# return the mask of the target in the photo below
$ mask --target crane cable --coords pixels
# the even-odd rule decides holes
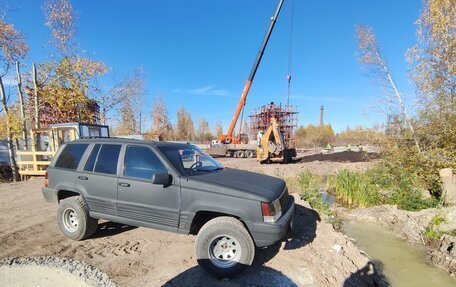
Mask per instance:
[[[291,0],[290,10],[291,10],[289,35],[289,39],[288,60],[288,72],[287,79],[288,83],[287,100],[287,109],[289,108],[290,102],[289,104],[290,99],[291,85],[292,62],[293,52],[293,41],[294,11],[294,2],[295,1]]]

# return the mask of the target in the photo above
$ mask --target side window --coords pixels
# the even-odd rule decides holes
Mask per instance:
[[[121,145],[103,144],[99,152],[96,162],[94,171],[96,172],[110,174],[117,174],[117,167],[118,159],[121,147]]]
[[[163,164],[153,151],[149,147],[135,146],[128,146],[126,151],[124,165],[125,163],[124,172],[124,176],[129,177],[141,178],[142,179],[151,180],[154,173],[161,172],[167,172],[167,170]]]
[[[88,144],[67,144],[64,148],[60,155],[55,164],[55,167],[76,170],[79,163],[84,153],[88,146]]]
[[[100,148],[101,144],[96,144],[92,150],[90,155],[87,161],[85,166],[84,171],[91,171],[92,173]]]

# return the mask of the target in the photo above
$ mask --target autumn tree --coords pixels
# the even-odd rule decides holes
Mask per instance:
[[[223,133],[223,126],[221,121],[219,120],[217,120],[215,124],[215,134],[218,140],[222,135]]]
[[[76,13],[70,1],[68,0],[46,0],[43,6],[43,9],[45,13],[46,20],[45,25],[51,29],[51,38],[50,42],[56,47],[61,55],[65,58],[70,56],[70,54],[74,54],[77,47],[75,42],[76,28]]]
[[[44,2],[43,8],[46,19],[46,25],[51,31],[51,37],[50,42],[56,49],[57,54],[52,57],[52,61],[39,65],[40,72],[39,83],[32,88],[29,86],[29,95],[32,92],[39,97],[39,109],[45,111],[47,115],[53,115],[45,119],[47,123],[51,123],[69,121],[81,121],[90,123],[94,123],[98,121],[98,103],[90,97],[96,92],[92,83],[95,78],[106,73],[108,68],[104,63],[87,58],[82,57],[78,55],[78,46],[75,39],[76,31],[76,13],[70,1],[66,0],[48,0]]]
[[[418,40],[417,44],[408,51],[408,60],[412,68],[411,75],[416,84],[419,107],[418,117],[419,125],[418,130],[420,137],[424,143],[424,149],[426,153],[425,161],[434,166],[443,167],[452,165],[456,168],[456,4],[454,0],[426,0],[421,14],[417,22],[418,28],[417,32]]]
[[[12,24],[5,23],[3,17],[0,21],[0,45],[1,49],[0,58],[0,63],[2,66],[0,73],[0,90],[1,102],[6,124],[6,135],[10,160],[10,164],[13,172],[13,179],[15,182],[18,178],[18,171],[15,159],[14,149],[12,140],[14,132],[13,128],[14,124],[14,112],[10,109],[9,102],[9,98],[5,91],[3,82],[3,78],[8,72],[10,65],[21,58],[25,57],[29,49],[25,42],[25,38],[21,33],[16,30]]]
[[[161,141],[164,140],[169,140],[173,139],[173,127],[169,120],[166,105],[164,100],[161,95],[157,95],[154,99],[151,116],[152,118],[152,127],[149,133],[155,138]]]
[[[411,118],[404,102],[403,97],[399,91],[395,82],[392,77],[391,72],[381,51],[376,37],[371,27],[363,25],[356,25],[356,34],[358,42],[358,62],[367,68],[368,74],[367,74],[374,82],[376,84],[380,86],[386,90],[386,98],[389,103],[390,102],[391,93],[396,99],[400,110],[410,130],[416,146],[417,150],[420,151],[420,147]]]
[[[325,147],[328,143],[333,141],[334,137],[334,132],[331,125],[315,126],[311,124],[307,126],[303,126],[299,127],[296,133],[297,142],[297,146],[302,147]]]
[[[177,121],[175,133],[175,136],[177,140],[182,140],[191,141],[195,139],[195,130],[193,121],[189,112],[182,106],[177,112]]]
[[[196,135],[197,140],[202,142],[207,141],[211,141],[213,138],[213,136],[210,130],[209,124],[205,118],[203,117],[198,120]]]

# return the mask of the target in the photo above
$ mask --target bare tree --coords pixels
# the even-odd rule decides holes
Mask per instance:
[[[181,107],[177,112],[177,122],[175,132],[176,139],[181,140],[185,140],[189,141],[194,140],[195,136],[195,130],[193,121],[189,112],[183,107]]]
[[[401,111],[414,139],[417,150],[421,152],[420,146],[416,135],[415,130],[406,107],[402,96],[398,89],[396,84],[391,75],[391,73],[385,60],[381,52],[375,35],[370,27],[363,25],[356,25],[356,32],[358,43],[358,62],[366,66],[369,72],[368,76],[375,80],[377,84],[393,92],[399,104]]]
[[[142,99],[145,93],[145,84],[146,78],[143,70],[141,67],[136,69],[132,75],[124,79],[120,84],[116,85],[114,90],[111,90],[111,94],[105,94],[102,98],[102,120],[106,122],[107,112],[118,104],[120,104],[120,108],[119,110],[121,117],[119,128],[119,133],[126,134],[136,134],[141,132],[142,110]]]
[[[12,139],[12,121],[8,104],[8,100],[3,83],[3,78],[7,73],[10,65],[20,58],[24,58],[29,49],[25,42],[25,38],[21,33],[14,29],[13,25],[5,23],[2,18],[0,21],[0,46],[1,48],[0,59],[3,69],[0,73],[0,93],[3,112],[5,113],[7,126],[7,141],[11,167],[13,171],[13,179],[14,181],[18,180],[18,171],[15,159],[15,154]]]

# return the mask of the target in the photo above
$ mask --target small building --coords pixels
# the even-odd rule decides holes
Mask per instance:
[[[47,168],[59,147],[64,143],[85,137],[110,137],[109,126],[105,125],[78,123],[80,122],[68,123],[50,124],[48,128],[34,129],[30,130],[30,141],[29,150],[17,150],[19,173],[23,179],[32,176],[44,176]]]

